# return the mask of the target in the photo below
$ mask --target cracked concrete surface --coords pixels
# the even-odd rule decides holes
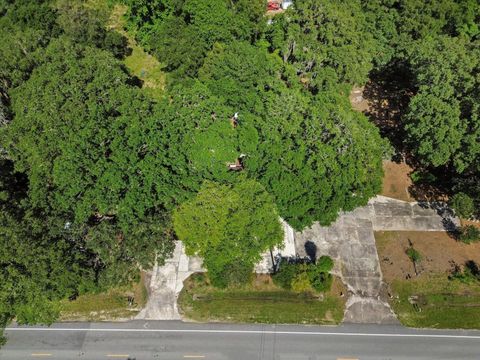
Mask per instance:
[[[367,206],[358,208],[351,212],[341,213],[336,222],[327,227],[323,227],[316,223],[309,228],[295,234],[297,253],[301,256],[307,256],[306,243],[315,244],[317,256],[328,255],[335,260],[335,266],[333,272],[341,278],[347,287],[349,297],[347,301],[344,322],[359,323],[396,323],[397,320],[387,301],[387,291],[383,279],[375,243],[374,231],[444,231],[459,224],[458,219],[454,218],[444,204],[427,204],[411,203],[379,196],[370,201]]]
[[[146,285],[149,296],[146,306],[136,317],[136,319],[155,320],[177,320],[181,319],[177,305],[177,298],[183,287],[183,281],[189,277],[192,273],[205,271],[202,267],[202,259],[195,257],[188,257],[185,253],[184,248],[181,242],[177,241],[171,258],[166,260],[163,266],[155,265],[153,269],[148,274],[149,281]]]

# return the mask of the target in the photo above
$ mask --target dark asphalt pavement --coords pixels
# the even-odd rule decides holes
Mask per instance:
[[[110,359],[162,359],[253,360],[310,360],[331,359],[366,360],[377,359],[381,360],[400,359],[416,360],[429,359],[439,359],[452,360],[457,359],[480,360],[480,331],[443,331],[407,329],[399,326],[375,325],[344,325],[337,327],[266,325],[193,324],[174,321],[133,321],[121,323],[68,323],[56,324],[48,328],[11,327],[6,330],[8,344],[0,350],[0,359],[22,360],[35,358],[52,359],[83,359],[87,360]]]

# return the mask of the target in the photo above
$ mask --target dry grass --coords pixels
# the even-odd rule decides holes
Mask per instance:
[[[142,273],[141,279],[136,283],[124,287],[114,288],[102,293],[82,295],[72,301],[68,300],[61,301],[61,310],[60,321],[101,321],[125,319],[131,319],[143,308],[147,300],[147,292],[144,283],[144,278]],[[129,297],[133,297],[134,301],[130,307],[128,300]]]

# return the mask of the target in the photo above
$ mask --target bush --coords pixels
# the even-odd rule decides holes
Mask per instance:
[[[299,293],[303,293],[310,292],[312,291],[312,287],[310,281],[309,274],[306,272],[301,272],[294,278],[291,284],[291,286],[292,290]]]
[[[420,183],[429,184],[434,183],[438,180],[437,179],[435,175],[426,171],[415,171],[410,174],[410,177],[414,184],[422,184]]]
[[[333,280],[333,276],[330,274],[325,272],[322,272],[318,273],[313,275],[315,276],[311,276],[310,281],[311,285],[316,291],[320,292],[324,292],[330,290]]]
[[[453,196],[450,202],[450,206],[455,210],[456,215],[462,218],[467,219],[473,216],[475,209],[474,202],[472,198],[465,193],[459,192]]]
[[[273,275],[273,281],[276,285],[288,290],[293,290],[297,292],[302,292],[311,291],[313,289],[319,292],[328,291],[331,287],[333,281],[333,277],[329,272],[333,267],[334,264],[332,259],[326,255],[319,258],[316,264],[282,264],[279,272]]]
[[[300,264],[290,264],[281,264],[280,271],[273,275],[272,277],[274,284],[284,289],[289,290],[292,288],[292,283],[295,278],[300,271]]]
[[[327,273],[331,271],[333,267],[334,263],[332,259],[330,257],[326,256],[323,256],[319,258],[315,266],[316,271],[319,272],[325,272]]]
[[[472,225],[466,225],[468,226],[464,226],[461,228],[459,236],[458,235],[459,240],[467,244],[468,244],[479,241],[480,239],[480,229]]]
[[[471,260],[466,262],[463,271],[460,266],[456,265],[448,279],[454,280],[458,280],[466,284],[470,284],[477,281],[480,281],[480,269],[477,263]]]
[[[208,270],[208,276],[212,285],[217,288],[236,287],[240,287],[250,282],[252,278],[252,266],[253,265],[238,261],[231,264],[229,264],[222,269],[217,271],[216,267],[210,266]]]
[[[407,257],[408,256],[412,262],[417,263],[422,260],[422,256],[419,251],[418,251],[412,247],[411,247],[406,250]]]

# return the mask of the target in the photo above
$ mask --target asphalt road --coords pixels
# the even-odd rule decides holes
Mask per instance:
[[[399,326],[353,325],[345,325],[337,327],[258,325],[191,324],[174,321],[134,321],[122,323],[68,323],[56,324],[49,328],[12,327],[5,330],[9,340],[6,346],[0,350],[0,359],[87,359],[91,360],[108,359],[162,359],[253,360],[271,359],[282,360],[356,359],[360,360],[375,359],[407,359],[411,360],[432,359],[443,359],[450,360],[459,359],[480,360],[480,331],[449,331],[411,330]]]

